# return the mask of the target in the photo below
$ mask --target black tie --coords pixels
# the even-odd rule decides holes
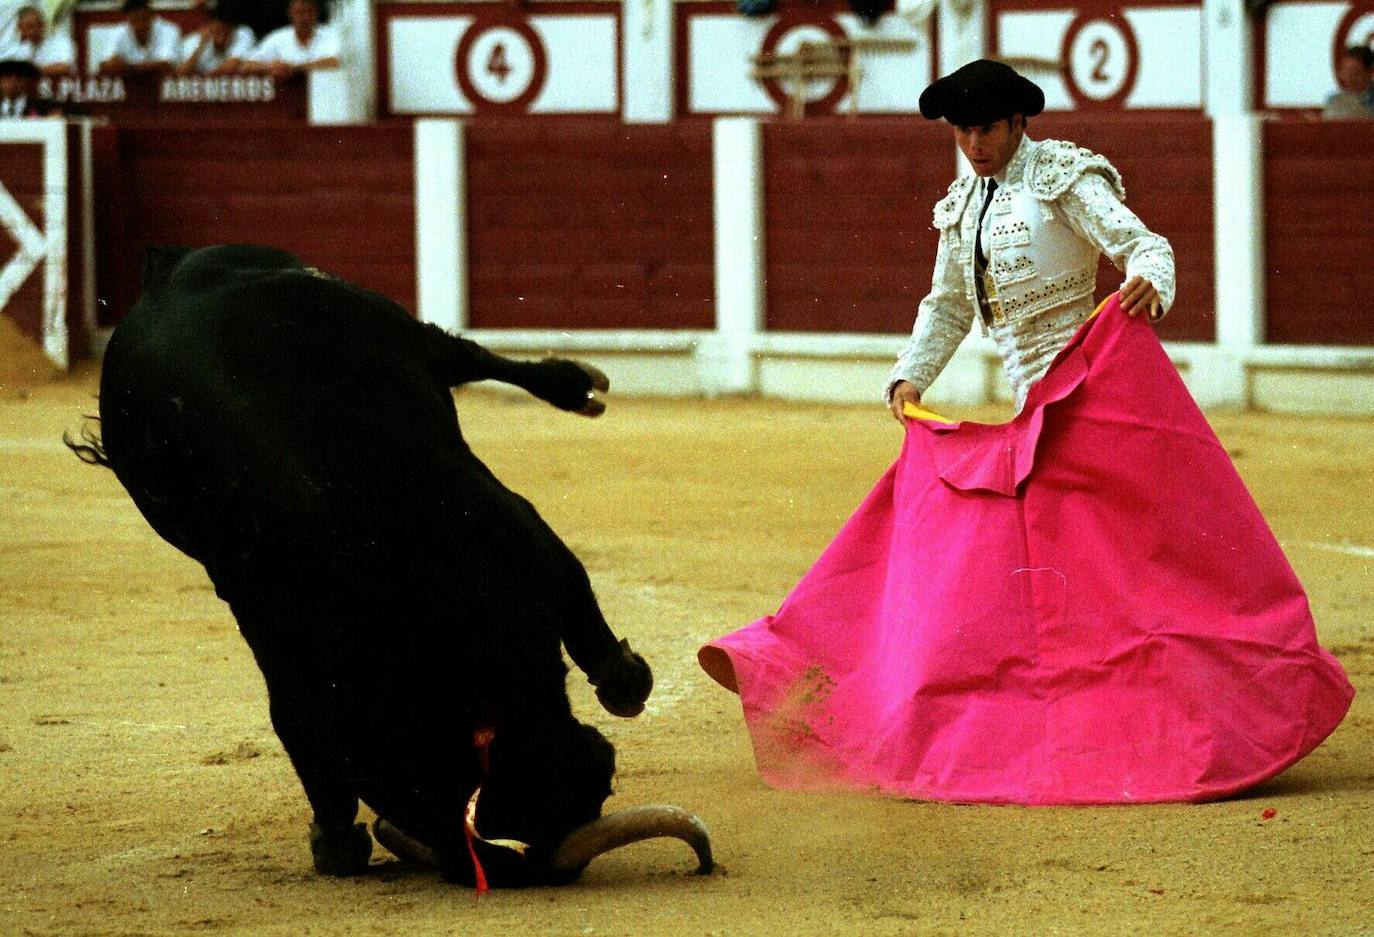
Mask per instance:
[[[978,264],[982,267],[986,266],[987,260],[981,244],[981,236],[983,221],[997,188],[997,181],[989,176],[984,200],[978,218],[975,246]]]

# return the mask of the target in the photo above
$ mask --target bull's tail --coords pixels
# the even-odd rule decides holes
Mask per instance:
[[[110,461],[107,455],[98,429],[100,421],[100,417],[86,414],[79,432],[79,439],[75,439],[67,432],[63,432],[63,443],[84,463],[110,468]]]

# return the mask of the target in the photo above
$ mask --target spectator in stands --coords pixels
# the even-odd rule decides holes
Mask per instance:
[[[287,13],[287,0],[215,0],[214,7],[224,13],[231,21],[248,26],[256,36],[255,41],[290,23]],[[195,7],[205,7],[209,5],[205,0],[196,0]]]
[[[184,58],[176,70],[177,75],[224,75],[240,73],[244,61],[254,49],[255,39],[250,27],[233,22],[218,6],[209,11],[207,24],[187,37],[183,45]]]
[[[1345,49],[1337,65],[1337,79],[1339,90],[1328,97],[1322,115],[1324,119],[1374,119],[1374,51],[1367,46],[1354,45]]]
[[[50,102],[40,100],[37,95],[37,83],[41,74],[33,62],[25,59],[5,59],[0,62],[0,117],[5,119],[47,116],[56,113]]]
[[[8,57],[32,61],[42,75],[57,77],[76,76],[76,54],[74,46],[69,36],[60,32],[49,33],[44,13],[36,6],[24,6],[17,14],[18,43],[8,51]]]
[[[321,8],[318,0],[291,0],[287,10],[292,24],[277,30],[263,39],[244,66],[245,71],[282,78],[312,70],[337,67],[340,63],[340,39],[334,27],[320,22]]]
[[[154,15],[147,0],[125,0],[122,7],[126,20],[116,39],[112,54],[98,66],[101,75],[117,75],[171,71],[181,58],[181,32],[174,23]]]

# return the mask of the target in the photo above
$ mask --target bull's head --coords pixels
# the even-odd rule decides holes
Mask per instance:
[[[708,834],[701,821],[680,808],[668,806],[636,807],[600,817],[602,802],[610,795],[614,764],[614,748],[596,729],[573,722],[575,731],[524,739],[513,733],[497,737],[490,750],[490,771],[483,784],[477,806],[476,824],[483,838],[529,844],[522,857],[506,856],[492,876],[496,884],[552,884],[573,881],[596,856],[624,845],[655,837],[675,837],[688,842],[697,854],[700,874],[711,871],[713,864]],[[397,856],[417,864],[444,867],[446,858],[381,819],[374,830],[377,840]]]

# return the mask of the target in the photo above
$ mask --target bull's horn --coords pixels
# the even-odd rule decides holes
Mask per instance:
[[[570,872],[580,869],[605,852],[642,840],[659,837],[673,837],[683,840],[693,848],[699,861],[698,874],[708,874],[714,869],[708,830],[700,819],[679,807],[668,805],[645,805],[621,810],[593,821],[570,832],[557,849],[552,860],[552,866],[556,871]]]
[[[385,819],[379,819],[374,823],[373,834],[377,841],[399,858],[414,865],[424,867],[437,867],[439,863],[437,856],[430,847],[405,833]]]

